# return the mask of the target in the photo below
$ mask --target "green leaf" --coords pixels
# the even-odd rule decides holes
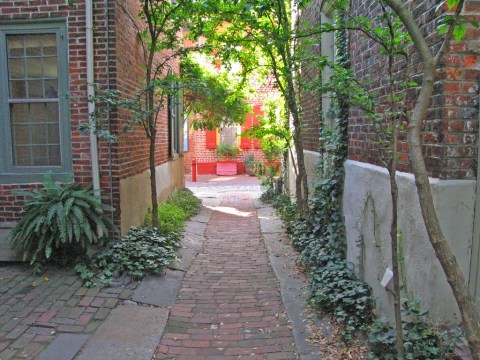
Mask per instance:
[[[459,41],[463,39],[463,38],[467,33],[467,29],[463,23],[462,24],[458,24],[455,28],[453,32],[453,35],[456,41]]]

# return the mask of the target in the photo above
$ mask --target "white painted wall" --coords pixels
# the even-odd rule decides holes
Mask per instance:
[[[372,286],[373,294],[377,300],[377,308],[379,315],[392,316],[393,303],[391,293],[379,285],[387,266],[391,266],[390,238],[391,205],[389,180],[387,170],[377,166],[348,160],[345,165],[346,175],[343,201],[348,247],[348,260],[355,264],[359,275]],[[407,280],[407,288],[413,296],[419,299],[425,310],[429,309],[433,318],[443,322],[460,322],[460,316],[456,303],[449,285],[427,237],[425,226],[423,222],[413,175],[406,173],[399,173],[397,179],[399,190],[399,227],[405,260],[404,273]],[[470,265],[473,230],[476,180],[449,180],[431,179],[432,188],[435,204],[444,233],[467,279]]]

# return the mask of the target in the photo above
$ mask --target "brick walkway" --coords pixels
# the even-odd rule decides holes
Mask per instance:
[[[206,231],[207,240],[185,277],[179,294],[171,312],[163,337],[154,357],[158,359],[186,359],[190,360],[239,359],[297,359],[291,328],[284,311],[277,280],[269,263],[266,249],[261,238],[259,222],[250,194],[221,194],[221,205],[214,210]]]
[[[41,275],[32,275],[32,270],[24,266],[14,265],[0,266],[0,359],[4,360],[15,359],[33,359],[43,351],[54,339],[60,333],[83,333],[90,334],[101,324],[111,311],[121,300],[130,299],[136,284],[133,283],[125,288],[117,288],[101,289],[97,287],[89,288],[82,287],[82,281],[70,270],[63,270],[55,268],[46,271]]]

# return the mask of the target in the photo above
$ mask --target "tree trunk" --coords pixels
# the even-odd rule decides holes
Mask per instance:
[[[396,181],[397,164],[396,155],[396,149],[393,152],[391,164],[388,170],[389,174],[391,190],[392,208],[392,218],[390,236],[391,234],[391,250],[392,262],[394,302],[394,308],[396,335],[396,345],[398,358],[403,359],[405,355],[401,311],[400,275],[398,261],[398,239],[397,235],[398,231],[398,187]],[[396,138],[392,143],[396,148]]]
[[[421,89],[408,126],[408,138],[410,161],[414,175],[423,218],[429,239],[437,257],[445,273],[459,307],[473,359],[480,360],[480,317],[476,309],[473,297],[470,293],[466,280],[446,240],[441,228],[434,205],[429,179],[422,151],[420,127],[426,117],[433,93],[436,68],[443,49],[447,48],[449,38],[452,34],[453,28],[449,29],[446,35],[446,40],[435,58],[433,56],[422,32],[409,10],[401,0],[384,0],[398,15],[408,31],[423,62],[423,77]],[[456,12],[457,18],[461,10],[463,1],[458,6]]]
[[[150,138],[149,166],[150,172],[151,201],[152,205],[152,227],[159,228],[158,209],[158,200],[156,182],[156,171],[155,160],[156,138],[156,129],[151,129],[152,132]]]
[[[287,101],[289,110],[292,116],[294,130],[293,135],[293,139],[297,157],[297,173],[295,181],[296,189],[296,202],[301,214],[304,219],[308,218],[308,184],[306,171],[304,157],[304,153],[302,131],[300,116],[295,99],[295,93],[293,81],[290,79],[288,80],[289,92]]]
[[[460,310],[466,332],[467,339],[472,353],[473,360],[480,360],[480,318],[475,306],[476,306],[467,286],[467,282],[449,246],[441,229],[437,214],[434,205],[429,179],[424,160],[421,147],[419,127],[413,124],[409,127],[408,136],[408,140],[410,151],[410,160],[415,177],[416,185],[423,217],[429,239],[435,251],[435,253],[446,275],[448,283],[450,284]]]

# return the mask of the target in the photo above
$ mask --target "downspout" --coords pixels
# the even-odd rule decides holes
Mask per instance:
[[[105,8],[105,34],[106,44],[105,46],[106,50],[106,88],[108,92],[110,89],[110,44],[109,9],[109,0],[105,0],[104,4]],[[114,209],[113,196],[113,182],[112,145],[110,141],[108,143],[109,174],[109,183],[110,191],[109,195],[110,197],[110,206]],[[106,115],[108,130],[111,134],[111,124],[110,107],[107,103],[107,110]],[[114,220],[113,211],[111,214],[111,218],[113,222]]]
[[[87,84],[88,106],[88,115],[93,114],[95,110],[95,103],[91,100],[95,97],[94,80],[94,62],[93,39],[93,0],[85,0],[86,12],[86,38]],[[98,147],[97,138],[95,132],[95,126],[93,123],[90,128],[90,132],[89,137],[90,143],[91,173],[94,193],[97,198],[100,198],[100,181],[98,155]]]

